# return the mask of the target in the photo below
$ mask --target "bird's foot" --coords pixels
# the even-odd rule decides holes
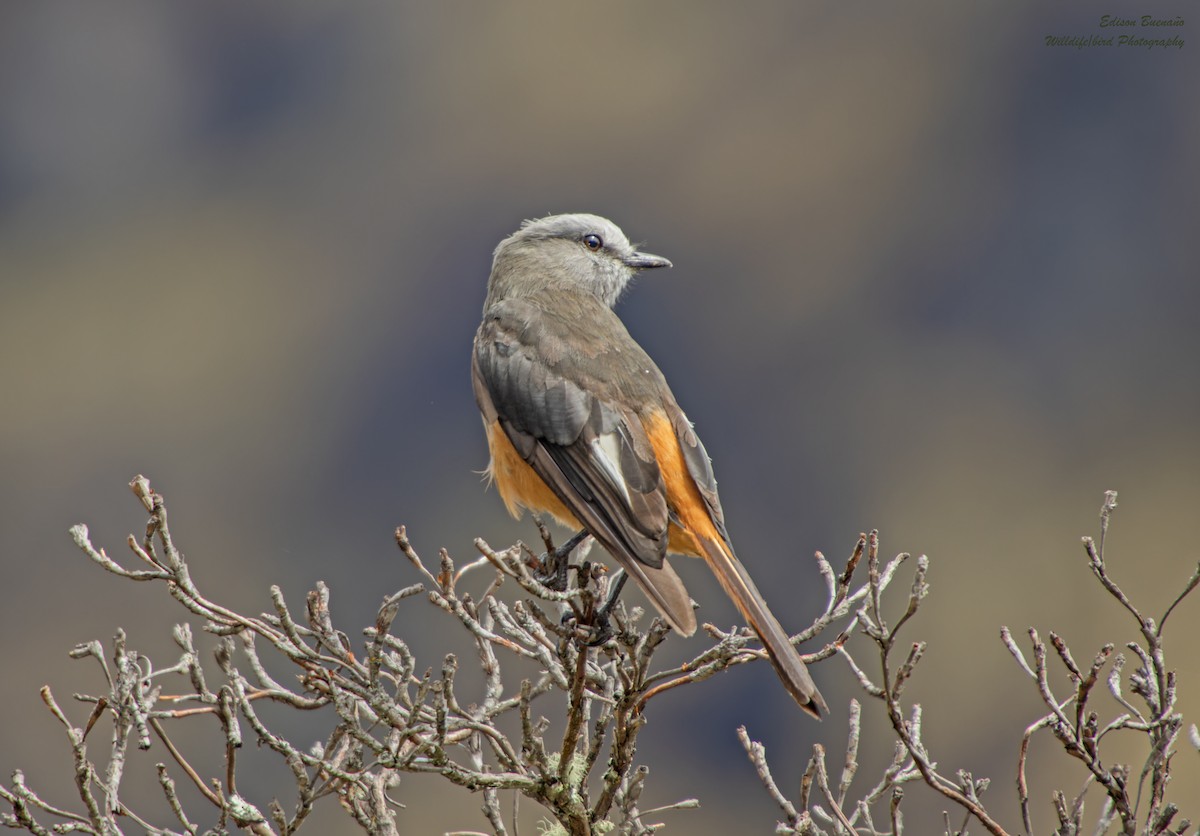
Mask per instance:
[[[610,617],[613,609],[619,599],[620,594],[628,576],[622,568],[611,579],[605,601],[596,611],[593,618],[592,628],[596,633],[587,643],[590,647],[600,646],[613,637],[614,633]]]
[[[553,547],[549,532],[539,524],[547,548],[546,552],[538,556],[534,574],[536,579],[548,588],[560,592],[565,592],[568,587],[569,560],[571,552],[581,544],[590,536],[585,530],[577,533],[559,547]]]
[[[594,610],[585,621],[574,613],[567,613],[563,619],[563,623],[572,623],[578,635],[578,640],[584,647],[597,647],[604,644],[616,635],[612,622],[611,613],[618,600],[623,587],[628,577],[624,570],[619,570],[612,576],[603,604]],[[592,564],[585,563],[580,570],[590,572]]]

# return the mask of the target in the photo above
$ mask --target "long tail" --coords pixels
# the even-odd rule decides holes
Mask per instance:
[[[723,543],[706,538],[696,537],[704,551],[704,557],[724,590],[737,607],[748,624],[760,638],[781,681],[803,710],[819,719],[828,708],[795,648],[788,640],[788,636],[772,613],[741,563]]]

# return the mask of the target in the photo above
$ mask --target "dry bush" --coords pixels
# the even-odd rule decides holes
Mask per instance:
[[[74,696],[90,712],[77,727],[47,686],[40,693],[69,740],[78,799],[71,810],[41,798],[16,770],[0,794],[11,807],[0,823],[33,833],[121,834],[126,827],[150,834],[297,833],[320,798],[330,795],[367,834],[398,834],[396,790],[404,773],[432,773],[477,796],[492,833],[516,833],[516,816],[506,822],[504,800],[520,796],[545,809],[544,834],[648,834],[661,828],[659,813],[698,806],[691,798],[651,811],[638,806],[649,768],[636,762],[636,743],[656,696],[765,656],[745,630],[726,633],[706,624],[712,646],[682,666],[657,670],[653,655],[670,630],[660,621],[610,603],[616,577],[579,555],[578,538],[556,550],[543,529],[547,551],[540,556],[519,544],[499,552],[476,540],[481,556],[458,567],[444,550],[430,567],[398,528],[396,542],[421,581],[387,596],[358,647],[334,624],[324,583],[308,594],[303,618],[296,618],[277,587],[271,590],[272,613],[241,615],[200,592],[171,536],[164,499],[140,476],[130,484],[150,515],[143,538],[128,537],[128,546],[142,568],[125,568],[92,544],[84,525],[70,530],[77,545],[92,561],[119,577],[164,589],[216,637],[215,659],[222,681],[209,683],[187,622],[172,629],[179,657],[163,667],[129,647],[120,630],[107,653],[98,640],[76,647],[73,657],[93,659],[105,676],[102,694]],[[855,780],[862,704],[850,701],[848,744],[836,782],[829,774],[825,747],[816,744],[794,803],[776,787],[762,747],[738,732],[767,791],[784,812],[777,833],[901,834],[904,785],[931,786],[963,816],[956,830],[948,813],[946,832],[964,833],[972,819],[993,834],[1009,833],[980,799],[988,780],[941,774],[922,741],[920,707],[901,700],[926,645],[900,641],[927,592],[928,559],[918,557],[904,613],[890,626],[883,616],[883,599],[908,554],[881,562],[876,533],[862,536],[839,572],[819,553],[816,559],[827,589],[826,607],[795,642],[831,635],[806,663],[840,656],[896,734],[895,757],[882,775],[865,784]],[[1162,630],[1174,607],[1200,583],[1200,567],[1159,620],[1145,617],[1110,578],[1104,558],[1104,537],[1116,501],[1110,492],[1102,509],[1100,543],[1084,538],[1089,566],[1105,590],[1137,623],[1144,641],[1128,645],[1137,662],[1123,689],[1125,657],[1108,644],[1082,668],[1061,638],[1051,633],[1052,653],[1032,629],[1028,658],[1005,628],[1002,638],[1044,701],[1047,713],[1029,726],[1019,745],[1020,819],[1032,834],[1024,766],[1031,738],[1045,729],[1087,770],[1087,783],[1077,796],[1054,795],[1061,834],[1084,830],[1084,797],[1093,784],[1102,786],[1107,803],[1090,820],[1096,833],[1183,834],[1189,826],[1166,796],[1172,755],[1184,721],[1175,709],[1177,684],[1163,657]],[[432,668],[419,664],[405,639],[390,632],[400,608],[423,606],[429,623],[454,625],[469,636],[482,678],[482,689],[465,698],[455,680],[461,661],[449,654]],[[246,737],[275,753],[295,779],[292,805],[246,797],[238,792],[239,752]],[[121,800],[122,781],[130,745],[158,752],[157,778],[174,820],[153,823]],[[202,776],[171,738],[173,723],[198,715],[210,715],[226,756],[221,776]],[[269,727],[256,707],[265,701],[312,716],[326,725],[323,745],[306,749]],[[1144,736],[1148,754],[1139,771],[1100,758],[1103,742],[1118,731]],[[857,631],[867,636],[882,675],[874,680],[845,647]],[[1053,694],[1047,672],[1053,655],[1068,673],[1073,692]],[[103,720],[112,730],[100,764],[89,755],[89,739]],[[259,653],[290,667],[297,683],[289,687],[270,674]],[[187,810],[175,782],[193,784],[209,808]],[[576,554],[565,592],[546,583],[572,551]],[[1118,715],[1103,722],[1093,704],[1107,691]],[[508,602],[496,593],[513,583],[528,597]],[[537,671],[516,682],[503,666]],[[477,598],[462,590],[468,577],[482,592]]]

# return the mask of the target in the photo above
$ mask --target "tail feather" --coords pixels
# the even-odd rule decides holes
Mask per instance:
[[[787,635],[766,604],[746,570],[728,547],[716,540],[698,537],[707,562],[725,591],[762,642],[781,681],[802,709],[818,719],[828,711],[828,707]]]
[[[668,562],[664,560],[661,568],[654,568],[635,559],[622,559],[622,553],[613,549],[607,550],[618,559],[618,563],[634,577],[659,612],[677,633],[686,637],[694,634],[697,626],[693,605],[682,580]]]

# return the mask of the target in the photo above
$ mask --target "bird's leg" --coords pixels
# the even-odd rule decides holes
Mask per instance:
[[[553,547],[548,531],[539,523],[539,528],[542,532],[548,550],[539,559],[541,570],[538,574],[538,580],[551,589],[561,592],[566,591],[568,584],[568,577],[569,559],[571,552],[590,536],[586,530],[582,530],[574,535],[567,541],[557,548]]]
[[[620,568],[612,577],[604,603],[595,612],[591,625],[595,635],[586,643],[590,647],[600,646],[614,635],[610,620],[611,611],[617,602],[628,576],[624,570]]]

